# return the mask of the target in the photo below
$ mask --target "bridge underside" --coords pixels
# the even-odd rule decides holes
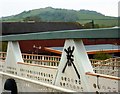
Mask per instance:
[[[58,39],[56,40],[65,39],[119,39],[119,33],[120,29],[119,31],[120,28],[107,28],[105,29],[88,29],[78,30],[80,29],[76,30],[67,30],[48,32],[42,32],[34,33],[20,34],[16,34],[10,35],[0,36],[1,40],[2,39],[1,41],[13,41],[28,40],[50,40],[54,39],[54,40]]]
[[[42,48],[45,47],[63,47],[64,43],[66,39],[82,39],[84,44],[87,45],[105,44],[109,44],[118,45],[120,44],[120,40],[118,34],[119,34],[119,30],[120,28],[104,28],[102,29],[83,29],[69,30],[53,31],[31,33],[23,34],[18,34],[6,35],[0,36],[1,40],[0,41],[19,41],[20,45],[21,48],[25,50],[34,50],[33,46],[35,45],[37,47],[41,46]],[[23,52],[25,52],[24,50]]]
[[[64,45],[65,39],[57,39],[55,40],[28,40],[20,41],[18,42],[22,45],[26,44],[30,45],[34,46],[32,45],[47,47],[63,47]],[[85,45],[92,45],[103,44],[107,44],[120,45],[120,39],[82,39]]]

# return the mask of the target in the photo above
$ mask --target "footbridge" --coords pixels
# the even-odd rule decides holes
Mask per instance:
[[[112,39],[116,39],[116,44],[119,40],[118,36],[120,32],[120,28],[105,28],[103,29],[83,29],[69,30],[42,32],[19,34],[6,35],[0,36],[1,41],[8,41],[7,53],[3,52],[0,53],[0,93],[9,91],[13,94],[15,94],[19,92],[73,92],[71,93],[77,92],[81,93],[82,92],[97,92],[95,93],[104,92],[120,92],[120,87],[118,83],[120,82],[119,74],[118,72],[118,76],[115,75],[103,74],[94,71],[95,67],[101,67],[100,62],[99,63],[93,62],[92,64],[90,60],[88,57],[84,46],[83,39],[105,39],[107,40]],[[61,40],[61,39],[65,40],[64,46],[61,57],[55,56],[48,56],[29,54],[22,54],[19,45],[19,41],[32,40],[48,40],[46,41],[53,40]],[[109,70],[113,69],[118,71],[119,72],[119,58],[115,59],[110,59],[114,61],[110,62],[104,63],[103,62],[104,66],[108,66],[111,63]],[[107,68],[109,67],[104,67]]]

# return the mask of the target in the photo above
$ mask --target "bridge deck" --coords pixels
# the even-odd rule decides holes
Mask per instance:
[[[120,28],[105,28],[103,29],[84,29],[78,30],[80,29],[76,30],[66,30],[58,31],[46,32],[30,33],[24,34],[20,34],[8,35],[0,36],[1,41],[12,41],[27,40],[42,40],[57,39],[74,39],[72,38],[77,39],[81,39],[79,38],[83,39],[81,38],[95,39],[104,38],[109,39],[113,38],[111,39],[118,39],[119,37]]]

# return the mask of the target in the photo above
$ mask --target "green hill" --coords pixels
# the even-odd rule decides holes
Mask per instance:
[[[10,16],[8,17],[3,17],[1,18],[3,22],[4,21],[16,21],[14,22],[18,21],[16,22],[20,21],[24,21],[28,19],[29,18],[30,20],[31,16],[33,20],[33,18],[35,19],[36,17],[36,21],[49,22],[57,21],[58,23],[58,21],[62,22],[60,21],[65,22],[74,22],[87,23],[92,21],[93,19],[95,24],[99,24],[101,26],[117,26],[118,22],[118,21],[117,17],[114,17],[106,16],[102,14],[95,11],[83,10],[76,11],[76,10],[59,9],[58,9],[50,7],[46,7],[46,8],[35,9],[33,10],[25,11],[19,14]]]

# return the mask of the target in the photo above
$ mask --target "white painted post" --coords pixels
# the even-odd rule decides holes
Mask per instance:
[[[16,70],[18,73],[17,63],[18,62],[24,62],[22,56],[20,49],[19,44],[18,42],[8,42],[7,53],[6,59],[5,62],[6,62],[5,65],[5,72],[8,66],[11,67],[9,66],[16,68],[17,70]]]
[[[69,39],[65,41],[65,44],[63,50],[62,55],[59,66],[58,67],[58,73],[56,78],[55,85],[63,87],[74,90],[82,92],[90,92],[90,91],[92,92],[91,88],[90,88],[88,83],[88,79],[85,74],[87,72],[95,73],[94,72],[92,66],[88,57],[83,43],[81,39]],[[73,63],[71,66],[69,66],[67,65],[64,72],[63,74],[63,70],[68,60],[67,58],[70,58],[66,56],[69,55],[65,52],[65,48],[68,52],[68,47],[71,51],[72,50],[74,46],[74,50],[72,54],[74,56],[72,57],[73,56],[69,57],[73,59],[74,66]],[[80,82],[79,87],[81,89],[76,89],[78,86],[78,82]],[[78,75],[79,73],[80,76],[80,80],[78,76]],[[75,64],[76,70],[75,69],[74,67]],[[77,71],[76,73],[76,71],[77,70]],[[78,72],[78,73],[77,75],[77,73]]]

